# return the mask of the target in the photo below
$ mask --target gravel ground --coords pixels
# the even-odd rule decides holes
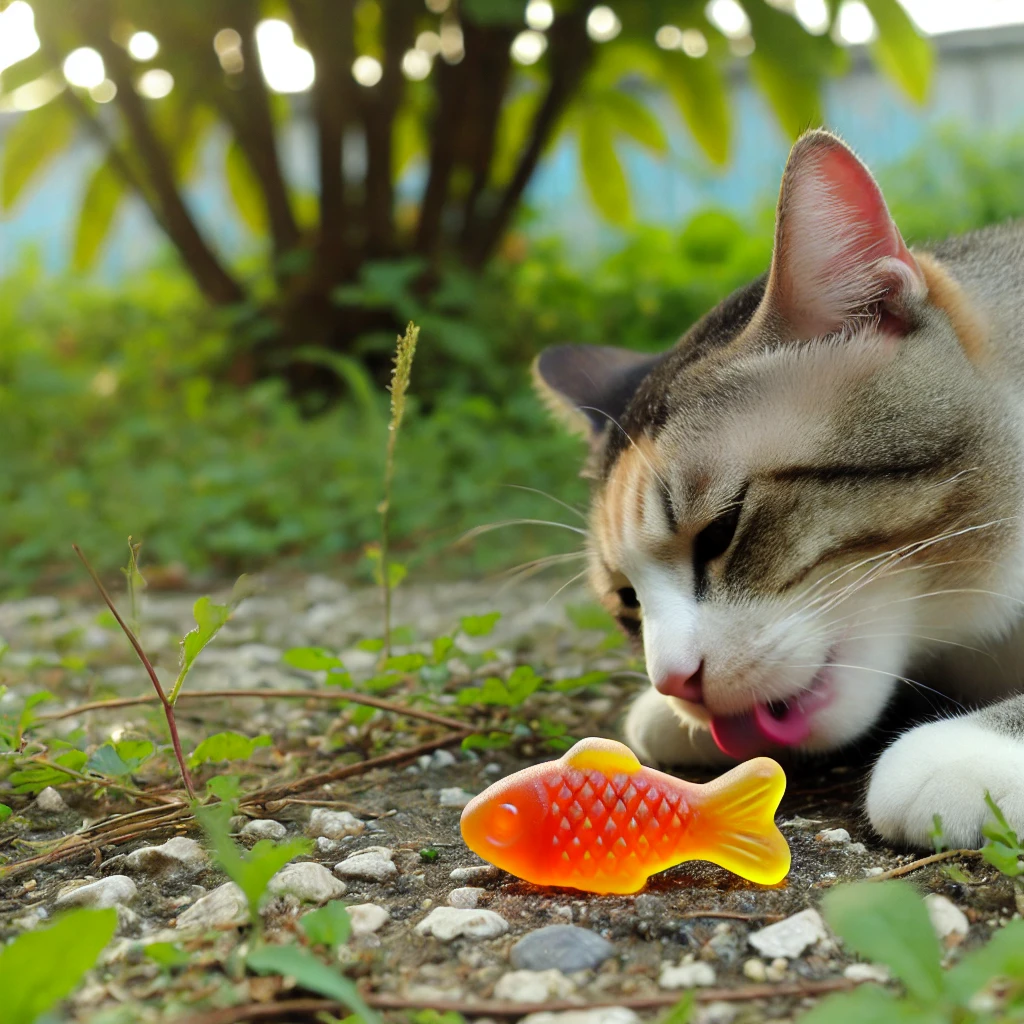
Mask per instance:
[[[375,992],[423,1006],[484,1001],[536,1004],[603,1001],[620,1009],[587,1011],[566,1024],[625,1024],[658,1013],[636,1005],[689,986],[706,990],[695,1020],[706,1023],[790,1020],[812,1001],[813,982],[878,976],[875,965],[853,965],[813,910],[825,888],[891,871],[921,855],[890,850],[871,834],[858,809],[868,755],[796,767],[778,817],[793,850],[793,871],[775,888],[756,887],[705,863],[686,863],[653,879],[636,897],[595,896],[562,889],[541,889],[485,867],[462,844],[458,828],[461,803],[496,779],[552,755],[527,731],[514,747],[475,755],[456,746],[307,791],[235,822],[244,845],[264,836],[311,835],[318,843],[277,885],[279,893],[265,909],[270,937],[291,932],[302,910],[342,893],[358,932],[341,953],[350,973]],[[0,884],[0,937],[7,938],[44,921],[60,906],[105,900],[120,907],[118,937],[71,1002],[70,1020],[156,1021],[280,995],[280,979],[245,979],[227,954],[240,940],[238,901],[202,848],[180,839],[160,854],[131,855],[176,837],[202,839],[193,826],[183,824],[100,849],[89,857],[23,872]],[[566,609],[582,594],[550,596],[557,585],[532,581],[499,591],[493,584],[411,586],[398,591],[395,621],[415,624],[412,642],[402,650],[424,649],[464,614],[501,610],[502,618],[490,638],[463,642],[466,651],[487,652],[492,672],[525,660],[552,679],[598,669],[612,673],[611,680],[572,694],[537,693],[527,713],[564,725],[572,736],[615,735],[629,694],[643,684],[625,648],[612,646],[603,630],[571,625]],[[201,656],[189,689],[294,689],[321,686],[321,677],[289,668],[281,660],[283,649],[320,644],[338,652],[355,675],[369,672],[375,656],[354,646],[379,629],[378,596],[321,576],[268,580],[263,594],[244,602],[216,641]],[[96,604],[86,594],[0,603],[0,634],[11,646],[0,665],[0,710],[39,688],[49,689],[57,698],[40,710],[148,692],[122,638],[98,620]],[[195,700],[178,706],[185,750],[215,730],[273,735],[273,745],[259,748],[243,772],[248,782],[277,783],[436,736],[439,732],[381,713],[369,725],[354,725],[330,705],[304,700]],[[958,865],[933,864],[912,874],[931,901],[937,929],[954,958],[1014,911],[1011,883],[970,859]],[[30,844],[58,839],[114,810],[133,810],[89,785],[32,800],[0,780],[0,799],[17,813],[0,827],[0,853],[11,863],[39,851]],[[152,593],[147,596],[140,630],[165,685],[174,680],[177,640],[190,625],[194,594]],[[92,745],[112,737],[161,736],[162,717],[151,705],[76,716],[51,723],[42,733]],[[173,975],[141,952],[154,940],[184,942],[191,965]],[[172,781],[164,769],[134,779],[141,788]]]

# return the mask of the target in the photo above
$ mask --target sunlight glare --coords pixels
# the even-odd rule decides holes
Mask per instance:
[[[547,38],[540,32],[530,29],[520,32],[514,39],[510,48],[511,57],[520,65],[532,65],[538,61],[547,48]]]
[[[840,43],[848,45],[860,45],[865,44],[873,40],[876,34],[876,29],[874,20],[866,5],[860,0],[846,0],[840,8],[836,25],[837,39]]]
[[[174,79],[170,72],[163,69],[152,69],[145,72],[139,79],[137,83],[137,91],[143,96],[150,99],[161,99],[170,94],[174,87]]]
[[[550,27],[554,19],[554,9],[549,0],[530,0],[525,10],[525,20],[529,28],[542,31]]]
[[[0,72],[35,53],[40,48],[40,41],[35,31],[34,22],[34,13],[28,3],[23,0],[17,0],[0,13]]]
[[[363,55],[356,58],[352,66],[352,75],[360,85],[367,87],[375,86],[382,79],[383,71],[381,63],[375,58],[367,55]]]
[[[130,37],[127,48],[130,55],[137,61],[146,61],[152,59],[159,51],[159,42],[152,33],[145,31],[137,31]]]
[[[64,76],[70,85],[88,89],[99,85],[106,77],[104,62],[99,52],[89,47],[82,47],[72,51],[65,59],[63,66]]]
[[[589,37],[596,42],[606,42],[612,40],[620,33],[622,26],[618,17],[610,7],[604,5],[600,5],[593,8],[588,15],[586,26]]]
[[[295,93],[307,91],[315,82],[315,66],[311,53],[295,43],[292,27],[285,21],[278,19],[265,19],[258,24],[255,31],[256,46],[263,76],[271,90],[278,93]]]

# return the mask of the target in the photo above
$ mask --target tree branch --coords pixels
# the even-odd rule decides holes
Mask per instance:
[[[96,3],[72,5],[70,9],[76,12],[82,33],[102,56],[109,76],[117,87],[117,103],[129,130],[142,167],[148,178],[147,184],[161,212],[160,223],[175,246],[204,296],[215,305],[238,303],[244,298],[243,289],[220,262],[203,237],[188,211],[175,182],[170,162],[145,110],[142,100],[136,91],[126,55],[110,38],[111,19],[108,4],[101,0]]]
[[[575,10],[556,17],[549,31],[549,58],[550,78],[548,90],[534,120],[529,141],[489,223],[483,227],[473,248],[463,253],[463,257],[471,267],[481,268],[492,255],[505,233],[540,160],[541,155],[553,136],[559,121],[589,67],[593,53],[593,46],[586,33],[587,10]]]
[[[319,228],[317,269],[324,282],[329,284],[345,278],[355,260],[346,239],[346,200],[343,164],[345,127],[355,108],[355,84],[350,71],[354,56],[353,21],[354,0],[337,0],[330,8],[317,0],[290,0],[290,6],[299,29],[316,63],[316,76],[312,96],[318,139],[319,203]]]
[[[233,130],[260,183],[275,253],[278,257],[299,245],[300,234],[292,209],[278,154],[268,92],[260,70],[260,64],[255,42],[255,31],[258,8],[247,0],[231,0],[224,5],[225,15],[240,34],[244,69],[240,76],[240,87],[237,91],[217,90],[214,97]]]
[[[379,84],[364,91],[362,111],[367,153],[365,200],[366,255],[371,258],[392,254],[394,244],[392,158],[392,137],[394,121],[404,90],[404,78],[401,68],[402,57],[412,43],[416,15],[421,7],[416,0],[386,0],[381,14],[384,33],[383,73]]]

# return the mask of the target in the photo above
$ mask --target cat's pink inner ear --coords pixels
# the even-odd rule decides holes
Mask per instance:
[[[775,313],[783,318],[794,337],[807,338],[839,331],[856,317],[867,316],[880,300],[892,310],[908,292],[921,295],[927,289],[919,266],[907,248],[870,172],[842,142],[825,132],[811,132],[795,144],[783,180],[777,215],[775,242],[768,298]]]

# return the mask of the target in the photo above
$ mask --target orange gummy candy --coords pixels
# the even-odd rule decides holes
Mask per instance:
[[[482,858],[525,880],[539,884],[571,887],[597,893],[632,893],[641,889],[649,876],[689,859],[705,859],[759,884],[775,884],[789,872],[791,851],[774,822],[774,813],[785,790],[785,774],[776,762],[764,756],[747,761],[706,785],[690,783],[642,766],[627,746],[613,741],[589,737],[577,743],[561,759],[527,768],[496,783],[474,798],[464,809],[460,823],[465,843]]]

